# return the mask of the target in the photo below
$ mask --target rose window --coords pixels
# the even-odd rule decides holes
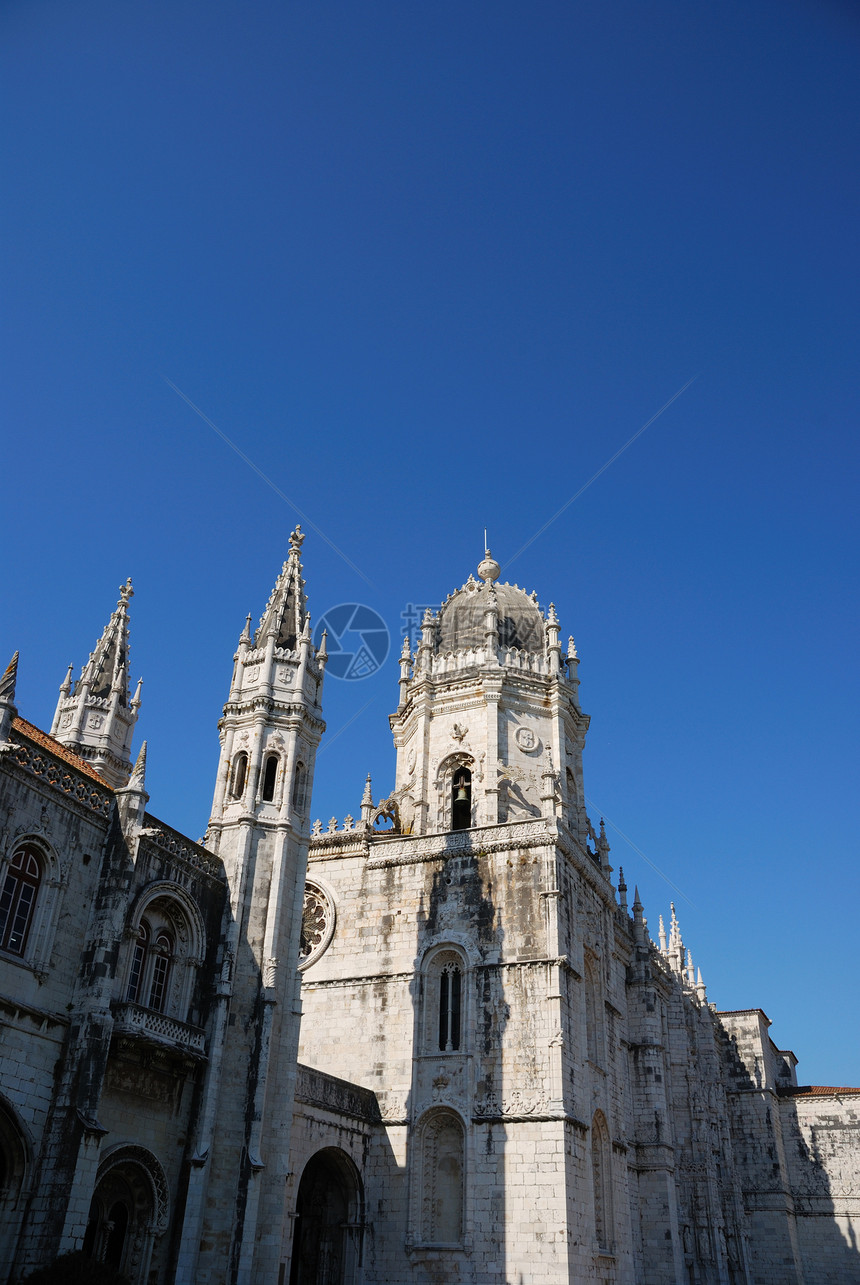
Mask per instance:
[[[303,907],[299,956],[300,958],[299,969],[303,970],[308,967],[320,957],[330,942],[335,926],[335,913],[332,898],[318,885],[309,881],[306,885]]]

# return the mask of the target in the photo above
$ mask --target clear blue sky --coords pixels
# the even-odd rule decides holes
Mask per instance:
[[[146,681],[138,738],[148,737],[151,810],[196,837],[205,829],[217,758],[216,727],[245,613],[260,617],[297,515],[164,381],[173,380],[362,571],[363,580],[313,531],[304,545],[311,613],[356,600],[379,610],[397,637],[407,603],[437,603],[477,566],[484,525],[503,564],[685,383],[699,377],[506,572],[556,609],[580,649],[583,707],[593,715],[586,754],[587,795],[674,884],[674,890],[611,827],[612,859],[640,887],[652,931],[674,895],[686,939],[720,1008],[764,1007],[778,1044],[796,1049],[802,1082],[860,1084],[857,1008],[857,380],[859,17],[848,0],[565,3],[267,0],[252,4],[151,0],[147,4],[7,2],[0,13],[4,386],[0,647],[21,650],[19,710],[47,727],[67,663],[83,664],[128,574],[134,577],[132,664]],[[386,717],[397,701],[395,654],[373,678],[326,685],[327,742],[318,762],[314,814],[355,814],[368,769],[380,796],[392,786],[393,755]]]

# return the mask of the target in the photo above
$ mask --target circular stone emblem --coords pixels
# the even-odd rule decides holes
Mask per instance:
[[[415,769],[417,758],[417,754],[414,745],[408,752],[406,762],[407,773],[411,776]]]
[[[526,726],[519,726],[515,733],[515,740],[520,749],[527,753],[537,753],[541,747],[541,742],[532,729]]]
[[[326,891],[314,882],[308,881],[305,888],[301,930],[299,972],[312,965],[323,953],[331,941],[334,932],[336,915],[333,901]]]

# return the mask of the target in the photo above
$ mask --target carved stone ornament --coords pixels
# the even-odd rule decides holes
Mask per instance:
[[[301,933],[299,971],[304,971],[318,960],[330,943],[335,930],[336,914],[333,899],[319,884],[309,880],[306,884],[303,907]]]
[[[406,760],[406,765],[407,773],[411,776],[415,769],[417,758],[416,748],[413,746],[408,752]]]
[[[515,740],[518,746],[523,752],[531,754],[536,754],[540,752],[542,745],[540,739],[530,727],[524,726],[520,726],[516,729],[515,736]]]

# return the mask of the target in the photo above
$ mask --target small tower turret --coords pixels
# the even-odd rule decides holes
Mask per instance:
[[[140,683],[132,700],[129,689],[129,648],[128,607],[134,592],[129,578],[120,588],[120,596],[115,609],[76,683],[71,683],[72,667],[60,689],[60,695],[52,726],[52,735],[90,763],[111,786],[118,789],[128,781],[131,768],[131,743],[140,705]]]

